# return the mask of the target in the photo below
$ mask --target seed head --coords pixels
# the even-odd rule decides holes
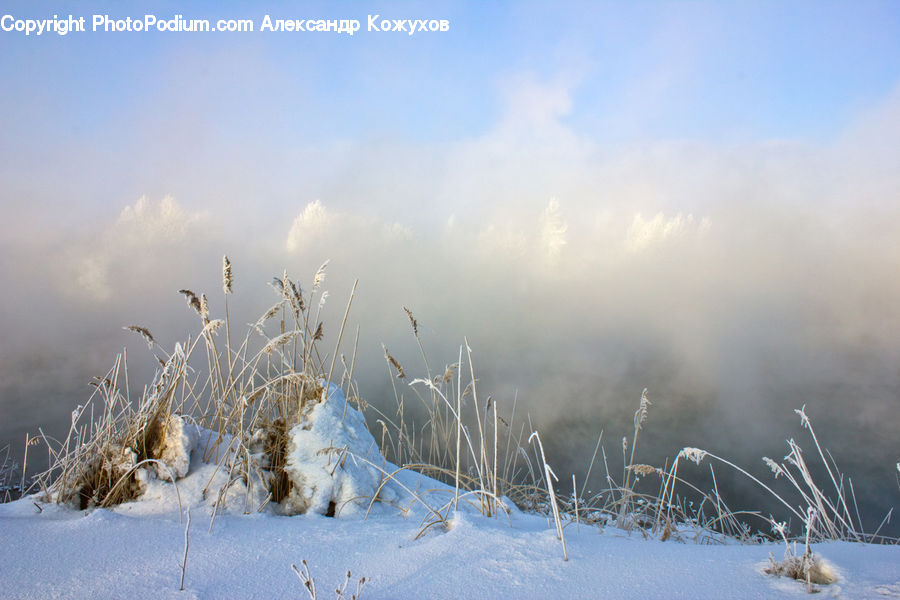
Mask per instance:
[[[227,255],[223,255],[223,290],[226,295],[232,293],[233,289],[233,279],[231,263]]]
[[[149,330],[143,327],[141,327],[134,325],[124,327],[124,329],[137,333],[148,343],[148,346],[151,350],[155,341],[155,340]]]
[[[193,308],[197,313],[202,315],[202,308],[201,303],[198,297],[190,290],[186,289],[182,289],[178,292],[185,296],[187,302],[189,307]]]

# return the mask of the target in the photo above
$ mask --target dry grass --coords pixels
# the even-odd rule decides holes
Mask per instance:
[[[347,571],[344,581],[334,590],[335,600],[360,600],[362,591],[368,581],[364,576],[357,581],[355,591],[348,591],[352,576],[351,572]],[[296,564],[292,564],[291,568],[300,581],[310,600],[318,600],[318,594],[315,581],[310,573],[308,564],[305,559],[301,561],[301,566],[299,569]]]
[[[402,470],[414,469],[447,483],[453,491],[418,492],[411,495],[429,509],[422,529],[445,524],[461,502],[471,505],[487,516],[506,515],[510,505],[553,516],[561,542],[568,524],[609,526],[661,539],[715,543],[727,536],[749,542],[771,537],[748,525],[753,520],[769,525],[770,519],[754,512],[732,511],[718,490],[712,468],[713,488],[701,490],[684,477],[684,463],[719,462],[756,482],[782,506],[787,519],[806,524],[806,534],[814,539],[879,540],[878,534],[864,535],[850,484],[820,445],[804,407],[797,412],[814,445],[827,486],[818,485],[798,445],[790,439],[788,456],[780,463],[766,459],[779,483],[786,482],[817,515],[814,528],[808,514],[776,492],[777,484],[768,485],[729,461],[696,448],[683,448],[672,463],[656,466],[638,462],[640,435],[650,421],[651,401],[646,389],[638,399],[631,436],[621,438],[623,468],[618,483],[611,473],[601,431],[579,489],[573,475],[571,493],[562,491],[543,452],[529,419],[517,414],[517,398],[500,399],[482,394],[468,341],[460,346],[457,362],[433,370],[419,335],[419,320],[407,307],[403,307],[422,357],[423,377],[410,380],[403,365],[384,347],[385,362],[394,392],[395,408],[369,406],[369,424],[384,456]],[[74,411],[70,431],[62,443],[41,436],[50,453],[52,467],[36,481],[48,498],[82,507],[113,505],[139,496],[148,469],[169,480],[179,475],[166,468],[166,445],[174,424],[192,422],[214,433],[200,450],[205,461],[218,460],[218,469],[228,474],[226,487],[239,482],[247,489],[244,511],[251,512],[270,502],[277,504],[291,495],[291,480],[286,471],[288,435],[324,397],[337,368],[344,370],[338,382],[347,397],[365,407],[353,378],[359,332],[350,361],[339,351],[356,287],[350,293],[333,352],[321,348],[326,330],[320,317],[328,294],[322,289],[327,263],[318,268],[308,293],[285,274],[271,281],[277,301],[248,327],[243,337],[233,337],[228,302],[235,285],[232,263],[224,256],[222,290],[224,319],[210,318],[214,308],[205,294],[179,290],[199,319],[199,333],[166,352],[146,327],[133,325],[126,328],[143,337],[163,368],[135,402],[129,397],[126,354],[119,356],[106,376],[98,378],[89,403]],[[586,491],[591,475],[600,470],[603,484],[598,492]],[[252,500],[251,488],[264,485],[265,500]],[[397,475],[384,465],[374,465],[388,482]],[[217,491],[219,509],[226,496],[224,488]],[[418,423],[412,414],[425,415]]]
[[[8,502],[19,496],[20,489],[18,483],[15,479],[16,472],[18,471],[18,466],[12,459],[10,455],[10,446],[7,445],[0,449],[0,503]]]
[[[827,585],[835,583],[837,579],[833,569],[822,559],[808,550],[800,556],[796,556],[793,549],[786,551],[784,559],[780,561],[775,561],[774,556],[770,554],[770,566],[764,570],[767,574],[792,578],[807,584],[808,592],[813,593],[818,590],[813,585]]]
[[[562,494],[544,456],[524,442],[535,434],[530,419],[521,424],[516,421],[516,398],[507,403],[508,411],[501,414],[497,398],[480,403],[478,383],[468,342],[459,349],[459,360],[434,374],[418,335],[419,322],[410,310],[404,307],[421,355],[427,377],[414,379],[404,386],[397,381],[408,378],[403,366],[385,348],[385,359],[394,389],[396,410],[391,414],[374,409],[385,455],[398,465],[409,465],[454,487],[454,499],[436,509],[446,518],[462,499],[476,506],[486,516],[496,515],[505,498],[527,511],[557,516],[568,523],[611,526],[664,540],[723,543],[726,537],[752,543],[773,539],[766,530],[772,519],[758,511],[733,511],[719,492],[713,467],[709,466],[713,486],[703,491],[678,472],[684,462],[700,465],[707,460],[718,462],[755,482],[784,509],[784,517],[804,526],[804,531],[815,540],[893,542],[897,541],[864,532],[850,481],[840,474],[830,454],[820,446],[804,407],[796,411],[809,435],[820,463],[815,470],[826,474],[826,486],[819,485],[797,442],[788,440],[789,452],[781,464],[764,458],[778,481],[767,484],[732,462],[698,448],[683,448],[672,463],[656,466],[637,462],[640,434],[649,420],[651,404],[647,390],[642,393],[635,411],[632,435],[621,439],[623,470],[619,484],[611,474],[601,431],[579,490],[573,475],[571,495]],[[806,506],[816,510],[816,527],[806,527],[809,518],[805,511],[785,499],[790,492],[798,494]],[[587,483],[595,469],[602,467],[604,484],[599,492],[586,494]],[[411,418],[410,399],[425,414],[421,424]]]
[[[97,380],[94,392],[86,406],[80,406],[73,412],[69,432],[64,443],[56,448],[45,438],[53,460],[51,468],[38,478],[38,483],[56,502],[76,505],[82,509],[94,506],[111,506],[137,497],[143,491],[138,466],[162,459],[167,446],[167,438],[177,417],[174,413],[177,391],[185,376],[185,355],[181,347],[177,345],[150,387],[146,389],[138,405],[134,406],[128,399],[128,393],[120,388],[126,365],[124,355],[118,357],[106,376]]]
[[[319,345],[324,337],[324,324],[319,318],[327,292],[320,290],[325,274],[325,264],[316,272],[311,293],[305,297],[300,287],[285,274],[273,282],[279,301],[250,326],[239,345],[232,345],[232,327],[228,309],[228,296],[233,292],[234,276],[230,259],[223,257],[224,319],[211,319],[209,298],[186,288],[179,291],[200,320],[199,333],[166,352],[146,327],[134,325],[125,328],[144,338],[161,366],[153,382],[134,403],[128,390],[126,353],[118,356],[109,372],[96,380],[94,392],[86,404],[73,411],[70,429],[62,443],[42,436],[50,456],[51,467],[36,479],[46,498],[83,508],[112,506],[140,496],[150,468],[160,477],[173,480],[185,474],[173,469],[170,439],[190,422],[213,432],[201,450],[205,462],[219,456],[219,468],[229,473],[227,486],[239,481],[246,486],[248,499],[254,483],[266,485],[267,501],[278,502],[290,493],[291,481],[285,472],[288,433],[294,425],[304,422],[311,408],[325,399],[325,391],[335,369],[334,359],[327,369]],[[218,337],[222,329],[225,333],[224,347]],[[217,496],[224,502],[224,489]]]
[[[802,555],[797,556],[796,541],[793,545],[788,541],[785,531],[785,524],[773,522],[773,528],[781,537],[785,545],[784,559],[776,561],[770,552],[769,565],[765,570],[767,574],[792,578],[806,583],[808,593],[814,593],[820,590],[814,586],[834,584],[838,579],[836,573],[828,563],[813,553],[810,547],[810,539],[817,520],[817,514],[815,509],[809,507],[805,524],[806,535],[804,540],[805,550]]]

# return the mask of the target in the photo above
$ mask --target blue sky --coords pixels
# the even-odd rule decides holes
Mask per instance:
[[[200,178],[210,193],[242,186],[241,169],[285,182],[281,187],[261,183],[271,203],[299,184],[296,165],[342,145],[419,156],[415,171],[441,170],[443,179],[463,179],[436,149],[488,137],[497,129],[517,127],[523,139],[554,146],[530,132],[542,123],[556,125],[599,149],[671,140],[723,144],[784,140],[828,144],[856,118],[884,102],[900,82],[900,10],[895,2],[401,2],[371,8],[367,3],[162,3],[122,5],[4,2],[2,12],[25,18],[103,13],[121,17],[152,12],[162,19],[179,13],[191,18],[263,18],[356,18],[364,23],[370,12],[389,18],[448,18],[452,29],[442,34],[359,33],[353,37],[325,33],[231,34],[90,33],[26,38],[13,32],[0,34],[0,124],[6,134],[0,150],[9,203],[25,197],[52,205],[63,191],[85,209],[70,217],[77,228],[101,210],[140,196],[174,194],[189,204],[197,199]]]
[[[219,34],[212,36],[157,34],[91,34],[27,39],[9,32],[0,36],[0,73],[7,84],[3,99],[5,124],[40,139],[63,132],[77,140],[98,136],[120,144],[117,129],[139,116],[152,119],[168,111],[207,124],[228,120],[231,134],[285,145],[292,140],[395,136],[411,139],[450,140],[481,134],[499,115],[505,85],[521,73],[533,73],[538,81],[562,80],[574,95],[565,121],[602,143],[661,138],[738,139],[794,137],[826,139],[844,126],[852,114],[891,92],[900,77],[900,10],[894,2],[582,3],[398,3],[371,11],[364,3],[250,5],[245,3],[157,3],[127,10],[85,4],[61,5],[6,2],[4,11],[21,17],[65,13],[156,14],[182,13],[187,17],[281,17],[364,17],[374,11],[386,16],[450,18],[450,33],[412,36],[360,32],[354,37],[325,34]]]

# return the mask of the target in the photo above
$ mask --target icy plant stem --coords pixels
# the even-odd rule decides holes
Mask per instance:
[[[507,428],[507,437],[505,453],[504,468],[502,478],[503,482],[510,482],[509,477],[510,469],[511,467],[515,473],[515,461],[518,457],[518,453],[510,451],[512,439],[512,429],[511,425],[515,422],[515,417],[517,402],[517,389],[513,399],[513,404],[511,414]]]
[[[340,345],[352,303],[358,283],[356,279],[352,288],[341,326],[339,334],[328,375],[324,386],[323,387],[323,393],[322,402],[327,399],[329,384],[332,378],[337,357],[338,357]]]
[[[589,480],[593,466],[599,450],[603,435],[603,431],[601,430],[591,459],[587,471],[580,493],[581,496],[584,496],[587,484]]]
[[[805,413],[805,405],[803,405],[800,410],[795,410],[796,413],[801,416],[801,422],[809,431],[821,459],[834,486],[838,494],[838,500],[842,505],[847,524],[850,524],[850,531],[859,539],[852,527],[852,517],[841,486],[840,487],[818,441],[810,420]]]
[[[497,438],[497,427],[498,423],[497,412],[497,403],[496,399],[493,403],[493,413],[494,417],[493,421],[494,429],[494,445],[492,477],[493,479],[493,497],[496,498],[498,494],[497,477],[497,461],[498,457]]]
[[[26,434],[26,438],[24,454],[22,472],[20,485],[19,492],[21,497],[25,497],[25,475],[27,467],[28,449],[31,444],[32,440],[27,432]]]
[[[311,600],[316,600],[316,590],[314,581],[310,575],[308,566],[304,558],[302,561],[303,568],[302,572],[294,563],[290,566],[307,591]]]
[[[576,524],[578,532],[580,530],[579,510],[578,503],[578,496],[577,491],[575,473],[572,474],[573,496]]]
[[[184,591],[184,581],[186,569],[186,564],[189,547],[189,532],[191,521],[190,507],[188,506],[184,542],[185,540],[181,579],[180,591]]]
[[[348,388],[345,394],[345,398],[350,398],[352,394],[350,394],[353,384],[353,377],[358,348],[359,339],[360,335],[360,327],[361,326],[357,325],[353,352],[351,360],[348,378]]]
[[[457,388],[456,419],[457,423],[456,455],[455,466],[455,499],[454,510],[458,510],[460,472],[460,455],[462,430],[461,413],[461,397],[462,393],[461,380],[461,368],[457,368],[457,377],[458,375]],[[459,359],[457,364],[461,364],[462,356],[462,348],[460,345],[459,354]]]
[[[754,482],[767,491],[801,521],[804,521],[804,515],[789,504],[779,495],[767,485],[749,473],[744,469],[729,461],[716,455],[707,452],[703,455],[717,460],[728,466],[747,477]],[[668,489],[669,495],[668,502],[665,502],[666,506],[670,505],[672,497],[674,493],[674,482],[677,475],[677,468],[679,460],[682,455],[680,454],[676,458],[670,471],[667,480],[666,486],[663,492],[663,500],[665,500],[665,494]],[[661,511],[663,507],[661,505],[659,510]]]
[[[562,544],[564,556],[564,560],[568,562],[567,549],[565,539],[556,498],[553,487],[552,482],[556,477],[546,460],[542,444],[538,432],[534,431],[529,438],[529,442],[536,439],[543,465],[545,478],[558,537]]]
[[[465,342],[472,383],[473,402],[476,419],[478,425],[480,442],[480,456],[479,460],[480,466],[480,484],[482,489],[485,489],[485,484],[483,476],[488,475],[486,471],[488,464],[485,447],[484,428],[478,406],[476,381],[470,347],[466,337]],[[482,509],[486,516],[491,516],[492,512],[492,508],[489,503]]]
[[[226,349],[228,374],[227,383],[229,390],[234,388],[234,369],[230,324],[230,318],[228,301],[228,297],[232,291],[233,281],[231,271],[231,264],[227,257],[223,255],[223,288],[225,315]]]

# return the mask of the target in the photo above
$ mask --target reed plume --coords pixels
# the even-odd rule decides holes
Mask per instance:
[[[178,292],[185,296],[188,306],[195,310],[199,314],[202,316],[203,312],[201,303],[199,299],[196,294],[192,291],[188,289],[182,289]]]
[[[223,255],[223,290],[226,295],[233,293],[233,279],[231,263],[227,255]]]
[[[398,361],[390,354],[387,348],[383,345],[385,356],[389,363],[396,369],[397,373],[397,378],[402,379],[406,377],[405,373],[402,367]]]
[[[148,344],[148,346],[151,350],[155,341],[155,340],[150,331],[146,328],[134,325],[132,325],[122,328],[136,333],[138,333]]]

